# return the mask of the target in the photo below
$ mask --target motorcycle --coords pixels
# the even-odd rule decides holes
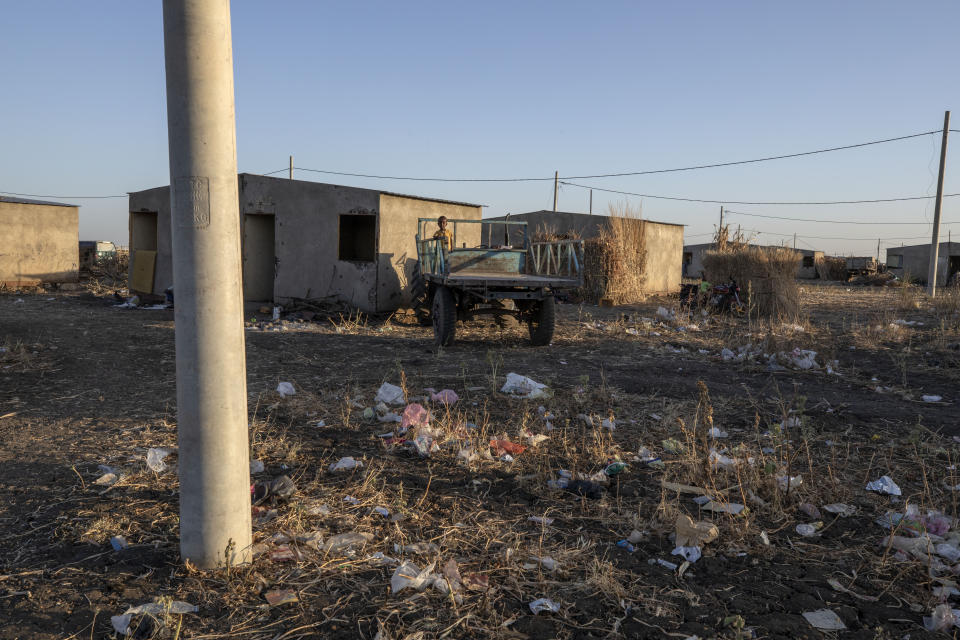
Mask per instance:
[[[735,279],[731,276],[727,283],[711,285],[705,282],[701,285],[693,284],[682,285],[681,294],[681,305],[693,308],[704,309],[718,313],[731,313],[737,316],[742,316],[746,311],[746,306],[740,296],[740,288]]]

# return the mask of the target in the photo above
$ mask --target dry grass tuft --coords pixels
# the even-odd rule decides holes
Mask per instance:
[[[757,247],[742,243],[732,243],[719,250],[707,252],[703,259],[707,278],[710,282],[724,282],[733,277],[741,287],[741,295],[754,313],[764,317],[770,317],[782,320],[795,320],[800,314],[800,298],[796,275],[801,259],[800,253],[785,247]]]
[[[817,256],[815,262],[816,269],[821,279],[832,281],[846,281],[848,276],[847,272],[846,261],[843,257],[831,256]]]
[[[615,305],[639,302],[644,298],[646,248],[645,239],[645,226],[640,210],[631,208],[629,204],[623,203],[616,205],[610,205],[608,221],[596,238],[588,239],[584,244],[584,286],[582,292],[584,298],[591,301],[610,300]]]

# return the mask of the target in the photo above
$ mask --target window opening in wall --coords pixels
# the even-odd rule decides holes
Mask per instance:
[[[374,262],[376,253],[376,215],[363,215],[345,214],[339,216],[339,226],[338,259],[348,261]]]
[[[893,254],[893,255],[888,254],[887,259],[887,268],[900,268],[902,265],[902,255]]]
[[[814,256],[804,256],[802,262],[803,268],[810,268],[814,267]]]

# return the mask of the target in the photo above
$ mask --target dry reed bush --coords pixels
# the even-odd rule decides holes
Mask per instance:
[[[600,229],[597,237],[586,240],[584,244],[584,286],[581,293],[585,299],[595,302],[606,299],[616,305],[635,303],[644,299],[646,249],[645,226],[640,208],[635,209],[626,203],[610,204],[608,221]]]
[[[846,264],[846,260],[842,257],[832,256],[820,256],[818,255],[815,260],[816,271],[821,279],[831,281],[846,281],[848,276]]]
[[[707,280],[716,283],[725,282],[732,276],[740,286],[740,294],[750,308],[751,314],[791,322],[800,316],[800,296],[796,273],[801,261],[801,254],[787,247],[757,247],[741,242],[730,242],[726,240],[726,229],[718,234],[717,250],[707,252],[703,259]]]

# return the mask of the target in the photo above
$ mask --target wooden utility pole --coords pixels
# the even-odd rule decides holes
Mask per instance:
[[[880,259],[880,255],[881,239],[878,239],[877,250],[877,257],[876,259],[879,265]]]
[[[720,212],[719,227],[722,232],[723,224],[724,212],[724,208],[722,205],[720,208]]]
[[[293,180],[293,172],[294,170],[293,155],[289,156],[289,179]]]
[[[794,233],[793,238],[793,248],[796,249],[797,243],[797,235],[798,234]]]
[[[553,211],[555,212],[557,211],[558,189],[558,171],[555,171],[554,197],[553,202]]]
[[[592,211],[593,193],[593,189],[590,189],[589,204],[589,214],[592,215]]]
[[[939,237],[945,167],[950,117],[950,110],[945,111],[943,128],[939,172],[935,205],[934,219],[930,252],[930,260],[928,274],[928,284],[927,288],[929,296],[934,297],[936,293],[937,266],[939,254]]]

